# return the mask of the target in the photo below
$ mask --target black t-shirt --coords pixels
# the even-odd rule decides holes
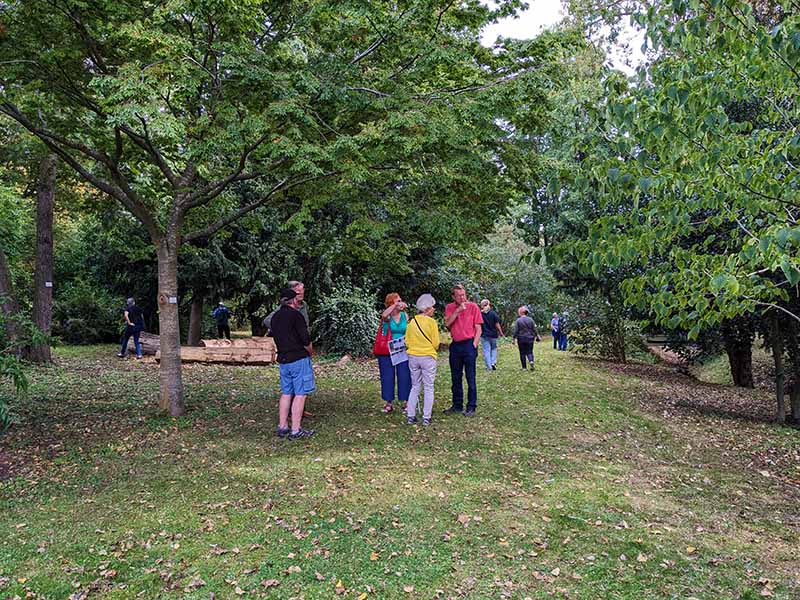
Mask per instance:
[[[310,356],[305,347],[310,344],[310,337],[307,324],[301,312],[288,306],[283,306],[272,316],[270,327],[271,333],[277,347],[278,354],[277,359],[279,363],[290,363]]]
[[[487,312],[482,312],[483,322],[481,336],[488,338],[497,338],[499,334],[497,329],[497,325],[502,323],[499,316],[492,308]]]
[[[140,331],[144,329],[144,323],[143,312],[141,308],[136,305],[131,306],[126,306],[123,310],[128,312],[128,318],[133,324],[133,328]]]

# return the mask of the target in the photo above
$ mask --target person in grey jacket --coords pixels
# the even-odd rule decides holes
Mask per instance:
[[[530,365],[530,370],[534,370],[534,356],[533,351],[534,341],[541,341],[539,334],[534,322],[528,315],[528,308],[522,305],[518,310],[518,318],[513,325],[512,340],[518,346],[521,364],[523,370],[527,370],[526,360]]]

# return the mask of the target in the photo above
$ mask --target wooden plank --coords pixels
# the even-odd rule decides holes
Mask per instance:
[[[263,351],[275,351],[275,347],[274,340],[269,337],[252,337],[248,338],[236,338],[231,340],[223,339],[200,340],[200,347],[211,348],[246,348],[257,349]]]
[[[235,347],[219,348],[197,347],[181,347],[181,360],[186,363],[197,362],[223,364],[241,364],[264,365],[275,363],[276,358],[276,352],[257,348],[241,348]],[[160,352],[156,356],[156,360],[160,360]]]

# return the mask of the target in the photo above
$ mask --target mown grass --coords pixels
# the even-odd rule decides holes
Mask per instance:
[[[282,598],[683,598],[797,598],[799,526],[787,491],[773,480],[756,481],[746,469],[726,465],[719,449],[704,446],[702,428],[682,430],[636,408],[639,381],[617,377],[569,354],[553,352],[546,343],[538,346],[537,371],[521,372],[513,348],[503,345],[498,372],[479,371],[479,417],[437,416],[431,429],[405,425],[400,414],[381,415],[376,372],[372,364],[324,365],[318,377],[319,392],[309,403],[319,435],[309,441],[289,442],[275,438],[277,368],[186,367],[188,415],[176,421],[157,415],[153,406],[158,381],[155,365],[115,360],[111,348],[60,348],[58,366],[34,371],[31,401],[18,409],[24,421],[17,432],[0,440],[0,451],[30,461],[0,487],[0,597],[207,598],[259,597]],[[449,404],[449,367],[443,354],[437,379],[437,413]]]

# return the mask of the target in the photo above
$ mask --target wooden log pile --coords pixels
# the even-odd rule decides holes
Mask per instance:
[[[264,365],[276,362],[277,352],[273,339],[268,337],[253,337],[231,340],[222,339],[206,340],[201,340],[199,347],[181,346],[181,361],[185,363],[197,362],[206,363],[237,364]],[[160,353],[156,353],[156,360],[160,360]]]

